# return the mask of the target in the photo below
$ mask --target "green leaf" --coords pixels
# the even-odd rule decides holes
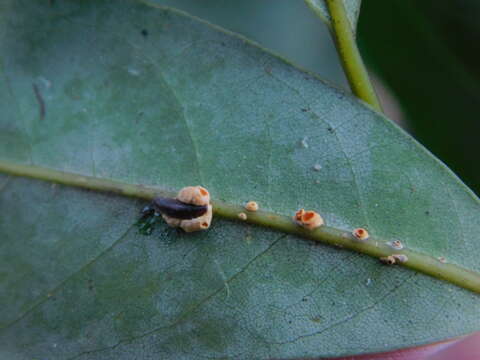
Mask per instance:
[[[353,31],[355,32],[357,27],[357,23],[360,11],[361,4],[361,0],[343,0],[344,6]],[[331,19],[325,0],[304,0],[305,2],[312,11],[327,24],[330,25]]]
[[[356,99],[295,68],[253,44],[179,12],[132,2],[47,2],[11,1],[2,4],[0,32],[0,159],[101,177],[174,189],[193,184],[204,184],[215,198],[239,205],[254,198],[264,208],[289,216],[300,207],[319,210],[330,226],[345,229],[363,226],[375,237],[401,240],[406,246],[479,272],[477,241],[480,230],[478,200],[452,173],[400,129]],[[385,267],[367,256],[311,243],[300,238],[245,224],[216,219],[209,231],[188,235],[159,224],[150,236],[141,235],[134,225],[144,202],[2,174],[0,178],[0,355],[5,358],[98,359],[231,357],[236,358],[282,358],[327,356],[379,351],[431,342],[479,330],[478,295],[401,267]]]

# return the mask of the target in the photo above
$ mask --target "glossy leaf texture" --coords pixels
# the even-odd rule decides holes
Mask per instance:
[[[254,199],[264,208],[289,216],[300,207],[319,210],[329,225],[344,229],[365,226],[373,236],[402,240],[407,246],[478,271],[479,202],[448,169],[392,123],[362,103],[247,41],[179,12],[130,1],[39,2],[5,1],[1,11],[0,159],[123,181],[176,189],[186,185],[203,184],[216,199],[238,204]],[[477,294],[402,268],[382,266],[375,259],[257,227],[215,219],[211,230],[188,235],[160,224],[150,236],[142,236],[134,226],[144,202],[51,184],[37,180],[0,175],[0,356],[13,359],[46,358],[50,359],[247,358],[294,358],[344,355],[380,351],[428,343],[480,330]]]
[[[354,32],[356,31],[357,23],[360,11],[361,5],[361,0],[342,0],[345,8],[348,19]],[[329,25],[331,21],[331,19],[325,0],[304,0],[310,9],[326,23]]]

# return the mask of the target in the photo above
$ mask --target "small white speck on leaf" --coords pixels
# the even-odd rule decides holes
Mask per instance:
[[[404,247],[400,240],[393,240],[395,241],[388,242],[388,245],[394,249],[398,250],[402,250]]]
[[[309,146],[307,140],[308,138],[305,136],[300,142],[300,143],[302,147],[307,149]]]
[[[372,282],[371,278],[368,278],[366,282],[366,286],[370,286]]]
[[[313,170],[315,171],[319,171],[323,168],[322,167],[321,165],[317,163],[318,164],[314,164],[313,166]]]
[[[140,71],[137,69],[130,67],[128,69],[128,73],[134,76],[138,76],[140,75]]]

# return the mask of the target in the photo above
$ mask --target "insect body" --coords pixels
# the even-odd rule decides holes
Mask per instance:
[[[142,210],[142,219],[138,222],[143,233],[150,233],[155,216],[161,215],[167,224],[173,227],[179,227],[187,232],[191,232],[208,229],[210,225],[212,217],[212,207],[210,203],[210,194],[206,189],[200,186],[189,186],[180,190],[176,198],[155,197],[151,205]]]
[[[179,219],[191,219],[196,218],[203,215],[207,212],[208,208],[206,205],[196,205],[188,204],[176,199],[160,197],[156,197],[153,201],[151,207],[158,213]]]

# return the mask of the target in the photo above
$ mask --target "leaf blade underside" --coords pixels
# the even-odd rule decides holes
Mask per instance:
[[[255,198],[263,207],[289,216],[299,207],[318,210],[331,226],[346,229],[365,226],[373,235],[400,240],[411,247],[477,271],[478,200],[446,168],[398,128],[360,102],[243,40],[182,14],[130,2],[113,5],[103,2],[34,5],[11,1],[2,17],[0,109],[0,156],[8,160],[136,183],[153,184],[172,189],[202,183],[216,198],[239,204]],[[479,330],[478,295],[404,269],[386,268],[367,257],[302,241],[295,237],[217,219],[207,233],[185,235],[162,225],[149,237],[140,236],[132,226],[142,204],[133,200],[1,175],[0,180],[1,290],[0,352],[20,358],[36,357],[104,359],[157,354],[178,358],[214,356],[277,358],[338,355],[377,351],[431,342]],[[46,108],[42,118],[32,84],[36,84]]]

